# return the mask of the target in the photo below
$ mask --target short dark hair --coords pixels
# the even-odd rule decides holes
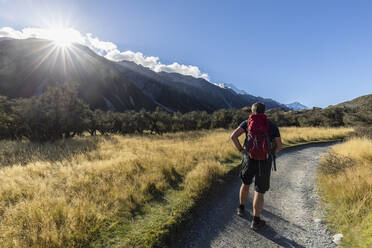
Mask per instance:
[[[252,106],[252,112],[256,114],[263,114],[265,111],[265,104],[260,102],[256,102],[258,103],[254,103]]]

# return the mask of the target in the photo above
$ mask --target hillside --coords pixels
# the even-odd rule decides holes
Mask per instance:
[[[354,99],[350,101],[348,101],[335,105],[335,107],[344,107],[354,109],[362,109],[371,110],[372,108],[372,94],[368,94],[368,95],[361,96]]]
[[[271,99],[257,97],[247,94],[238,94],[232,90],[219,87],[203,79],[179,74],[162,72],[158,73],[129,61],[114,62],[101,57],[85,46],[74,44],[68,48],[57,48],[52,41],[37,39],[14,40],[10,39],[2,39],[0,43],[0,94],[13,98],[22,97],[26,98],[41,94],[47,85],[59,83],[74,83],[79,84],[79,95],[84,100],[94,109],[98,108],[106,110],[122,111],[129,110],[138,110],[142,109],[153,110],[157,107],[173,112],[177,111],[186,112],[197,110],[204,110],[210,112],[223,108],[233,109],[244,107],[258,101],[264,101],[268,108],[285,108],[287,107]]]
[[[284,111],[281,109],[270,109],[267,113],[278,125],[283,126],[355,126],[368,126],[372,125],[372,94],[362,96],[333,106],[329,106],[323,109],[314,107],[313,109],[294,111]]]

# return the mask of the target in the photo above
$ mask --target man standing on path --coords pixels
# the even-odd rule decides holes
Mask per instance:
[[[270,179],[272,156],[273,155],[281,150],[282,144],[279,130],[275,123],[268,121],[265,114],[265,105],[262,103],[256,103],[252,105],[252,113],[248,120],[242,122],[236,130],[232,133],[231,138],[237,148],[244,156],[242,169],[240,173],[242,183],[239,196],[240,204],[237,210],[237,214],[240,216],[244,216],[245,203],[248,197],[249,187],[253,180],[254,177],[255,181],[255,191],[253,203],[253,220],[251,226],[252,230],[258,230],[265,226],[265,221],[260,219],[260,217],[264,204],[264,193],[269,190],[270,184]],[[244,147],[240,144],[238,137],[244,133],[246,133],[246,139]]]

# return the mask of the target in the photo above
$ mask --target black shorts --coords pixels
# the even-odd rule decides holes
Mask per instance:
[[[270,185],[271,163],[272,162],[271,158],[270,158],[266,160],[257,160],[251,159],[246,153],[243,158],[242,164],[242,168],[240,174],[242,181],[245,185],[250,185],[252,182],[254,177],[255,179],[255,191],[256,191],[263,194],[270,189]]]

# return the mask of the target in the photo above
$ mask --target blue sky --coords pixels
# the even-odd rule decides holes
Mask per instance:
[[[372,11],[372,1],[348,1],[324,0],[300,1],[296,0],[226,1],[161,1],[141,1],[34,1],[0,0],[0,27],[11,27],[18,30],[28,27],[44,28],[55,22],[79,30],[82,34],[91,33],[100,40],[114,42],[120,51],[140,52],[147,56],[157,56],[163,64],[177,63],[197,66],[202,73],[208,73],[211,82],[222,83],[231,83],[252,94],[272,98],[283,103],[288,103],[296,100],[308,106],[317,106],[324,107],[363,95],[372,93]]]

